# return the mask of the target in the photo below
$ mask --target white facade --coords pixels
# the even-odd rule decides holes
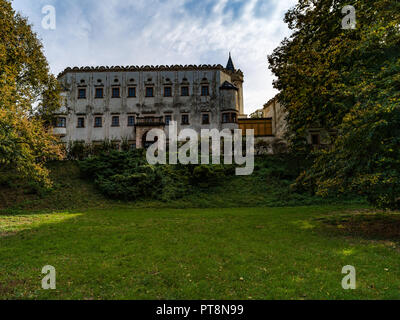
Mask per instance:
[[[89,143],[100,143],[106,139],[118,144],[123,140],[128,140],[131,145],[139,148],[143,147],[143,137],[151,128],[162,128],[168,131],[168,122],[172,120],[178,122],[178,131],[185,128],[192,128],[199,132],[202,128],[211,129],[237,128],[237,120],[243,113],[243,73],[239,70],[224,68],[220,65],[205,65],[201,66],[164,66],[128,67],[68,68],[59,75],[58,79],[64,90],[63,94],[64,100],[62,108],[56,114],[58,120],[54,133],[60,136],[63,142],[78,141]]]

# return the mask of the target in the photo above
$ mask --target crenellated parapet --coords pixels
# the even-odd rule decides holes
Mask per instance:
[[[151,65],[141,66],[110,66],[112,67],[104,66],[92,67],[88,66],[82,67],[68,67],[57,76],[60,77],[70,72],[78,73],[95,72],[135,72],[142,71],[146,72],[159,71],[193,71],[216,70],[220,70],[225,72],[229,74],[235,74],[243,76],[243,71],[239,70],[232,71],[228,70],[219,64],[217,65],[204,64],[202,65],[159,65],[155,66]]]

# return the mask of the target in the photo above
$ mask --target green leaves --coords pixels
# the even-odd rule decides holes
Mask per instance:
[[[307,185],[321,195],[353,191],[368,196],[371,203],[384,208],[400,208],[400,169],[399,165],[400,153],[400,88],[399,84],[400,64],[400,3],[395,0],[376,0],[371,8],[371,2],[366,0],[348,1],[320,0],[314,1],[300,0],[298,5],[286,14],[286,21],[294,32],[292,36],[284,41],[269,58],[270,68],[278,78],[274,86],[280,90],[280,98],[288,113],[287,119],[292,139],[292,145],[296,147],[296,140],[303,138],[308,128],[321,127],[327,130],[337,129],[340,134],[331,151],[319,152],[312,168],[299,177],[298,186]],[[340,25],[341,18],[340,13],[341,8],[350,4],[356,8],[357,30],[341,30]]]

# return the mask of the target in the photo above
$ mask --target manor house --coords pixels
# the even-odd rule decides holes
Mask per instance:
[[[200,129],[238,129],[238,119],[246,117],[243,104],[243,72],[235,68],[230,55],[226,68],[220,65],[191,65],[159,66],[97,67],[67,68],[57,77],[64,90],[62,94],[64,99],[61,109],[57,111],[54,132],[65,143],[72,141],[80,141],[88,143],[99,144],[106,140],[112,141],[118,149],[122,141],[128,141],[132,149],[146,147],[146,133],[154,128],[161,128],[168,132],[168,126],[171,121],[177,121],[179,131],[185,128],[192,128],[200,133]]]

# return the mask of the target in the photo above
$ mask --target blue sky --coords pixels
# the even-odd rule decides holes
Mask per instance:
[[[211,64],[226,64],[230,50],[236,67],[241,69],[245,76],[245,113],[251,113],[260,107],[277,93],[272,86],[273,77],[268,68],[267,56],[290,33],[283,21],[284,13],[295,4],[297,0],[13,0],[13,7],[29,18],[39,36],[43,41],[46,55],[53,73],[57,74],[68,66],[89,66],[106,65],[111,66],[124,65]],[[56,8],[56,30],[46,30],[41,27],[42,8],[49,4]]]

